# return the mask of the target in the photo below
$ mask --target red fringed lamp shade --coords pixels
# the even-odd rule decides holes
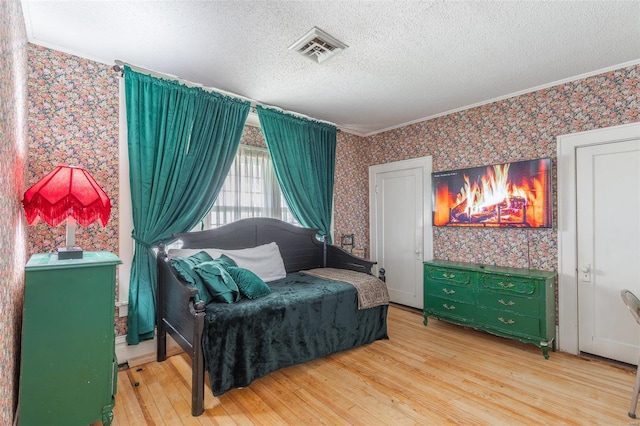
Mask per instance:
[[[73,217],[80,225],[85,227],[98,220],[105,227],[110,216],[111,204],[108,196],[85,169],[79,167],[65,166],[59,166],[26,191],[24,195],[23,204],[28,223],[33,224],[39,217],[51,226],[56,226],[69,217]]]

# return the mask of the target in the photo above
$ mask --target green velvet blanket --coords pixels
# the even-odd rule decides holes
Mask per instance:
[[[233,388],[248,386],[252,381],[280,368],[304,362],[381,339],[387,339],[387,305],[359,311],[356,289],[349,284],[325,280],[300,273],[291,273],[285,278],[268,284],[272,291],[266,296],[256,299],[243,299],[233,304],[211,303],[207,305],[203,341],[206,368],[209,372],[213,394],[217,396]]]

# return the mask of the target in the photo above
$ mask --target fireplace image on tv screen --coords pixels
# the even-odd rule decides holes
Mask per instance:
[[[547,228],[552,226],[551,203],[551,160],[546,158],[440,172],[432,173],[433,203],[433,226],[525,227],[532,228]]]

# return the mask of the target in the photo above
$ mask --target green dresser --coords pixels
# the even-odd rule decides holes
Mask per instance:
[[[19,425],[86,425],[99,420],[109,426],[113,417],[114,396],[116,392],[117,368],[114,327],[116,267],[121,262],[116,255],[108,252],[84,252],[84,259],[58,260],[57,254],[35,254],[26,265],[20,374],[19,407]]]
[[[441,261],[424,262],[424,325],[429,315],[450,322],[471,327],[504,337],[515,339],[541,347],[545,358],[549,358],[548,349],[550,345],[555,351],[555,272],[493,266],[472,263]]]

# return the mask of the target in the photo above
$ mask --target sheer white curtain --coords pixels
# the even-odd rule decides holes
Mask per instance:
[[[280,219],[286,222],[297,224],[286,205],[285,201],[281,194],[269,154],[267,149],[240,145],[232,166],[221,191],[210,213],[204,220],[204,228],[208,229],[217,227],[240,219],[252,217],[268,217]]]

